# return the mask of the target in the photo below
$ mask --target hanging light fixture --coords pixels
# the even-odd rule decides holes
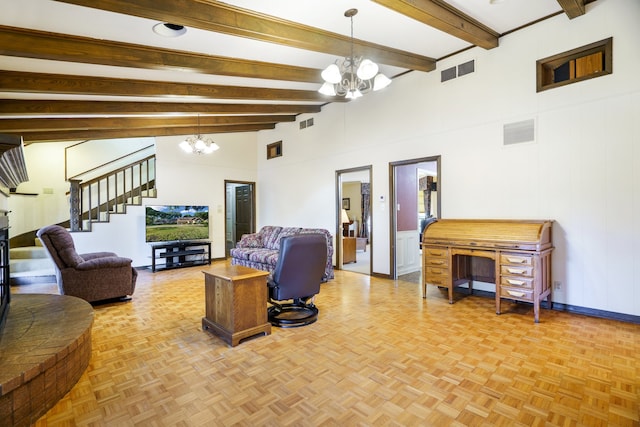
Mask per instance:
[[[219,149],[220,148],[212,139],[208,138],[203,138],[200,132],[200,116],[198,113],[197,133],[193,136],[188,137],[179,144],[179,147],[184,151],[188,153],[203,154],[209,154]]]
[[[350,18],[351,22],[351,55],[328,66],[321,74],[322,77],[325,82],[318,91],[324,95],[333,96],[344,96],[348,99],[355,99],[372,90],[376,91],[382,89],[390,84],[391,80],[383,74],[378,72],[380,67],[371,60],[361,57],[355,57],[354,52],[353,23],[353,17],[358,13],[357,9],[353,8],[345,11],[344,16]]]

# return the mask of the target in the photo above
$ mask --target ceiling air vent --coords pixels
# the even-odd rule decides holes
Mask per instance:
[[[510,123],[504,125],[503,134],[503,145],[511,145],[521,143],[535,141],[535,121],[532,119],[523,121]]]

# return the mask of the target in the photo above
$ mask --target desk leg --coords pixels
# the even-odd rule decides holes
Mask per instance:
[[[500,252],[496,252],[496,257],[494,261],[495,267],[494,275],[495,279],[495,293],[496,313],[497,315],[501,314],[501,306],[500,283],[501,283],[500,274],[501,272],[499,258],[500,260]]]

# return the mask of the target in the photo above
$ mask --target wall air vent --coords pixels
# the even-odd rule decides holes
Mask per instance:
[[[503,145],[511,145],[521,143],[535,141],[535,120],[533,119],[505,124],[503,130]]]
[[[303,120],[299,123],[300,129],[304,129],[308,127],[310,127],[314,125],[314,119],[312,118],[310,118],[306,120]]]
[[[475,72],[475,60],[471,60],[464,63],[446,69],[441,71],[441,82],[443,82]]]
[[[475,71],[475,62],[476,61],[472,60],[465,63],[458,65],[458,76],[461,76],[472,73]]]
[[[456,66],[449,68],[441,71],[441,82],[443,82],[454,79],[457,77],[456,70]]]

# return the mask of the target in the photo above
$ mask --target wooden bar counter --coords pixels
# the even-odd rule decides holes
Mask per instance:
[[[501,314],[501,299],[507,299],[532,303],[534,308],[534,321],[539,323],[539,313],[540,301],[546,299],[551,309],[551,282],[552,220],[487,220],[441,219],[428,226],[424,232],[422,244],[423,254],[423,297],[426,297],[427,284],[446,287],[448,291],[449,302],[453,304],[453,287],[468,283],[471,293],[473,289],[473,281],[495,282],[496,313]]]
[[[264,271],[237,265],[222,265],[203,271],[205,278],[205,316],[202,320],[203,330],[207,330],[217,335],[230,345],[235,346],[239,344],[241,340],[260,334],[269,335],[271,331],[271,325],[268,321],[267,312],[267,287],[266,280],[268,273]]]

